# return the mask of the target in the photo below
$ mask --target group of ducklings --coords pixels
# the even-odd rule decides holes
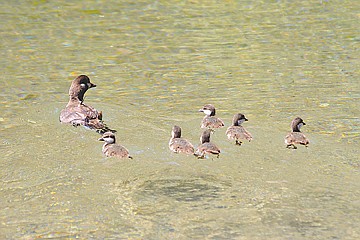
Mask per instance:
[[[198,111],[205,113],[205,116],[201,123],[201,128],[205,128],[201,136],[200,141],[200,145],[195,149],[191,143],[187,140],[181,137],[181,128],[178,126],[174,126],[172,129],[172,133],[171,138],[169,142],[169,149],[176,153],[180,153],[193,154],[199,158],[204,158],[207,153],[213,154],[218,157],[221,151],[214,143],[210,142],[210,136],[214,131],[214,129],[224,127],[224,122],[219,118],[215,117],[216,111],[214,105],[208,104]],[[227,137],[231,140],[235,140],[235,144],[241,145],[241,140],[245,140],[252,141],[252,135],[241,125],[244,121],[248,121],[244,114],[239,113],[234,115],[233,120],[233,124],[227,129],[226,133]]]
[[[200,158],[204,158],[208,154],[212,154],[218,157],[221,151],[214,143],[210,142],[210,134],[214,132],[214,129],[224,127],[224,122],[215,116],[216,111],[214,105],[208,104],[198,111],[205,113],[205,116],[201,123],[201,128],[205,128],[200,138],[200,145],[195,149],[193,145],[187,140],[181,137],[181,128],[175,125],[172,129],[171,137],[169,143],[170,150],[176,153],[192,154]],[[232,125],[228,127],[225,133],[229,140],[235,140],[235,144],[240,146],[244,140],[249,141],[249,142],[253,139],[251,133],[246,130],[241,124],[248,120],[243,113],[238,113],[233,116]],[[304,121],[301,118],[297,117],[291,123],[292,132],[286,135],[285,139],[286,147],[296,149],[295,143],[307,146],[309,144],[309,140],[300,131],[301,126],[305,125]]]
[[[69,101],[65,108],[60,113],[59,122],[71,124],[75,126],[81,125],[91,129],[94,129],[103,136],[97,140],[105,142],[102,148],[103,154],[108,157],[131,158],[128,150],[121,145],[116,143],[115,132],[117,131],[111,129],[104,124],[102,120],[102,112],[88,105],[84,104],[84,95],[87,90],[97,86],[91,83],[89,77],[85,75],[80,75],[72,81],[69,91]],[[210,136],[214,129],[224,127],[224,122],[215,116],[216,111],[214,105],[208,104],[198,111],[206,114],[201,123],[201,128],[205,129],[202,134],[200,140],[200,145],[195,149],[193,145],[187,140],[181,137],[181,128],[175,125],[172,129],[171,137],[169,143],[170,150],[176,153],[182,153],[194,155],[200,158],[205,158],[207,154],[212,154],[218,157],[221,151],[214,143],[210,142]],[[235,144],[240,146],[244,140],[249,141],[253,140],[252,136],[242,125],[247,119],[244,114],[238,113],[234,115],[232,125],[226,131],[226,135],[229,140],[235,140]],[[306,137],[299,129],[305,124],[301,118],[297,117],[291,123],[292,131],[286,135],[285,140],[286,147],[296,149],[295,144],[308,145],[309,141]]]

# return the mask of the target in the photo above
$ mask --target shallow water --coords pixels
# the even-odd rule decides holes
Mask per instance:
[[[0,239],[66,238],[99,239],[305,239],[358,239],[360,219],[359,100],[359,16],[360,4],[356,1],[308,1],[304,2],[278,1],[265,2],[247,1],[194,1],[152,2],[100,1],[84,3],[65,2],[61,5],[45,1],[20,2],[12,1],[1,4],[1,82],[0,129],[2,157],[0,163]],[[116,129],[119,142],[128,148],[134,160],[107,159],[102,156],[98,133],[89,130],[60,124],[57,117],[68,100],[67,92],[71,82],[78,74],[88,74],[97,87],[87,92],[85,102],[103,112],[105,123]],[[211,138],[222,150],[220,158],[199,159],[171,153],[167,146],[172,125],[182,126],[184,137],[197,145],[201,134],[200,123],[203,115],[197,111],[207,102],[217,106],[217,115],[225,121],[226,127],[215,131]],[[244,113],[249,121],[243,124],[254,136],[254,140],[239,147],[226,139],[225,132],[236,112]],[[294,116],[301,116],[307,124],[302,129],[311,142],[308,148],[300,146],[297,150],[285,149],[283,139]]]

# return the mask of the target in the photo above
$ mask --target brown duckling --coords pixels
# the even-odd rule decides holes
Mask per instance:
[[[297,144],[304,145],[307,147],[308,143],[309,145],[309,141],[306,137],[301,131],[300,133],[300,128],[304,125],[306,125],[300,117],[296,117],[291,123],[291,126],[292,132],[289,133],[285,138],[285,143],[287,148],[291,148],[295,149],[298,148],[294,145]]]
[[[219,158],[220,150],[214,143],[210,142],[210,135],[213,130],[209,129],[206,129],[202,134],[200,139],[201,143],[202,144],[198,146],[196,151],[194,155],[198,157],[199,158],[205,158],[206,154],[208,153],[216,155]]]
[[[170,150],[176,153],[194,154],[194,148],[192,144],[187,140],[183,138],[181,138],[181,129],[180,127],[175,125],[172,129],[171,137],[169,142],[169,146]]]
[[[228,127],[226,134],[229,140],[235,140],[235,144],[237,145],[241,145],[242,144],[241,139],[246,140],[250,142],[252,139],[252,135],[242,126],[240,125],[244,122],[249,120],[243,114],[239,113],[234,115],[233,120],[232,126]]]
[[[124,147],[118,144],[116,144],[116,141],[114,133],[110,132],[105,132],[102,136],[102,137],[97,140],[101,141],[105,141],[104,146],[103,144],[102,150],[103,154],[107,157],[111,157],[114,156],[120,158],[132,158],[129,154],[128,150]]]
[[[220,128],[224,126],[224,122],[219,118],[215,117],[216,111],[214,105],[210,104],[206,104],[208,105],[203,106],[203,108],[199,110],[199,112],[203,112],[205,115],[205,116],[202,121],[201,126],[201,128]]]

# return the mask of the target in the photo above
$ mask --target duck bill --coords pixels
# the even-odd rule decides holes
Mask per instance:
[[[92,83],[88,83],[88,88],[92,88],[96,87],[96,85]]]

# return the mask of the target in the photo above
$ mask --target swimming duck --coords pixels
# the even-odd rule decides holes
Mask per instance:
[[[210,104],[206,104],[208,105],[203,106],[203,108],[199,110],[199,112],[203,112],[206,116],[203,119],[201,124],[201,128],[220,128],[224,126],[224,122],[219,118],[215,117],[216,110],[215,109],[214,105]]]
[[[301,131],[300,133],[300,128],[304,125],[306,125],[304,121],[299,117],[297,117],[291,122],[291,126],[292,132],[289,133],[285,138],[285,143],[287,146],[285,147],[290,148],[297,149],[297,146],[296,148],[295,144],[299,144],[307,146],[309,144],[309,140],[306,137]]]
[[[252,135],[242,126],[240,125],[244,122],[249,120],[243,114],[239,113],[234,115],[233,120],[232,126],[228,127],[226,134],[229,140],[235,140],[235,144],[237,145],[241,145],[242,144],[241,139],[247,140],[250,142],[252,139]]]
[[[60,112],[60,122],[72,124],[73,126],[77,126],[82,125],[91,129],[96,129],[98,132],[103,133],[107,131],[111,131],[115,132],[115,130],[111,130],[103,123],[102,118],[102,112],[97,111],[96,109],[83,103],[84,99],[84,95],[88,89],[96,87],[96,85],[90,82],[89,76],[84,75],[80,75],[72,81],[69,91],[69,101],[65,108]]]
[[[116,141],[115,136],[113,132],[105,132],[102,136],[102,137],[97,140],[101,141],[105,141],[104,146],[103,144],[102,150],[103,154],[107,157],[111,157],[114,156],[120,158],[132,158],[129,154],[128,150],[124,147],[118,144],[116,144]]]
[[[214,143],[210,142],[210,135],[213,130],[209,129],[206,129],[202,134],[200,139],[201,145],[198,146],[196,151],[194,155],[198,157],[199,158],[205,158],[206,154],[208,153],[216,155],[219,158],[220,150]]]
[[[180,127],[175,125],[172,129],[172,135],[169,142],[169,146],[170,150],[176,153],[194,154],[194,148],[192,144],[187,140],[183,138],[181,138],[181,129]]]

